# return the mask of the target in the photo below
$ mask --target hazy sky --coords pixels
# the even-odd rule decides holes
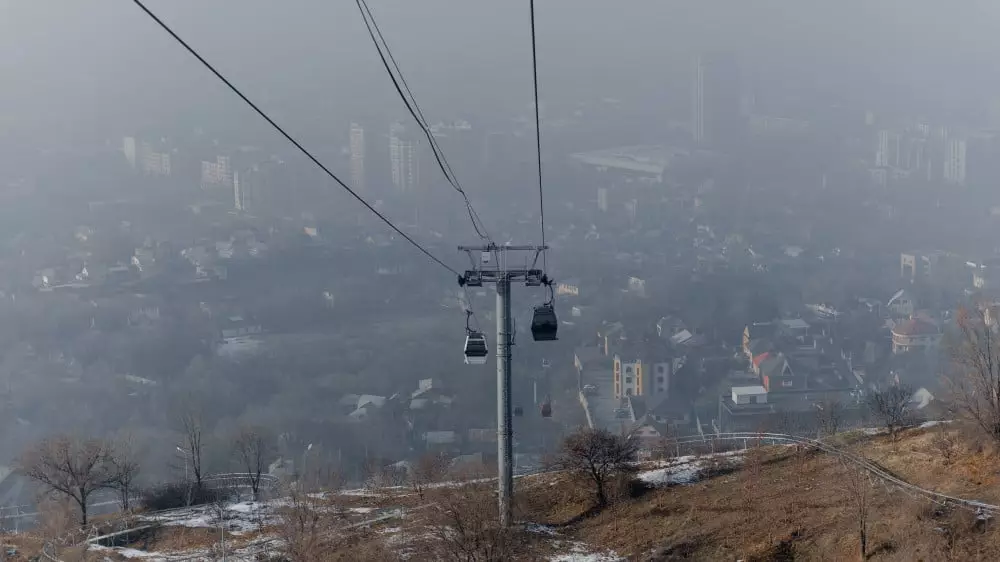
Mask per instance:
[[[677,0],[543,0],[537,1],[542,98],[584,99],[605,91],[654,95],[698,50],[717,47],[741,50],[745,57],[831,69],[836,73],[932,96],[952,96],[954,76],[994,88],[1000,6],[987,0],[941,2],[928,0],[848,1],[833,2],[777,0],[684,2]],[[94,126],[140,118],[155,121],[176,112],[231,112],[232,120],[248,117],[206,73],[128,0],[0,0],[0,123],[30,130],[77,123]],[[148,4],[256,99],[294,101],[296,114],[283,117],[306,124],[325,117],[401,113],[354,5],[351,0],[149,0]],[[450,110],[479,113],[520,108],[531,102],[527,0],[505,2],[442,0],[369,0],[426,113],[437,114]],[[846,84],[863,90],[866,83]]]

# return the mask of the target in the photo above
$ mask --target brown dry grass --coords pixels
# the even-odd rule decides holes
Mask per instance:
[[[822,453],[773,448],[764,451],[756,473],[751,507],[747,501],[747,469],[691,485],[648,491],[640,497],[622,500],[615,508],[589,515],[589,497],[570,481],[557,479],[522,487],[527,496],[522,505],[527,519],[556,526],[568,539],[584,541],[598,549],[611,549],[632,559],[671,560],[857,560],[857,526],[842,485],[844,467]],[[1000,543],[1000,532],[996,528],[978,529],[973,516],[965,511],[946,510],[878,484],[872,492],[869,559],[891,561],[992,560]],[[905,431],[893,454],[888,438],[875,438],[861,445],[873,458],[893,471],[927,488],[963,492],[968,498],[993,498],[996,468],[1000,463],[992,453],[978,450],[974,440],[965,440],[956,446],[962,449],[947,466],[939,449],[935,457],[932,429]]]
[[[631,560],[826,561],[858,560],[857,521],[844,485],[845,466],[824,453],[781,447],[761,448],[757,463],[689,485],[642,491],[618,486],[611,506],[595,512],[590,488],[561,472],[517,479],[516,519],[552,526],[559,537],[527,533],[517,535],[523,548],[517,559],[537,559],[566,548],[567,541],[583,541],[594,551],[613,550]],[[877,483],[871,493],[868,559],[890,562],[995,560],[1000,543],[1000,529],[995,522],[983,528],[968,511],[944,508]],[[920,486],[997,504],[1000,457],[957,424],[940,429],[906,430],[895,445],[886,437],[847,440],[854,447],[894,473]],[[325,555],[327,560],[392,560],[402,548],[410,548],[411,560],[442,559],[425,542],[434,539],[433,528],[442,521],[435,507],[414,508],[428,503],[441,505],[455,493],[448,488],[430,489],[421,503],[414,493],[395,498],[396,504],[410,507],[404,522],[394,518],[353,533]],[[365,498],[329,496],[324,503],[366,504]],[[941,432],[955,432],[948,444],[949,454],[942,453]]]

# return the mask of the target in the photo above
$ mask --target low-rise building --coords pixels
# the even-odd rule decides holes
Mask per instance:
[[[942,333],[939,326],[930,320],[922,317],[915,317],[895,325],[891,330],[892,340],[892,350],[894,354],[916,351],[924,351],[936,347],[942,339]]]

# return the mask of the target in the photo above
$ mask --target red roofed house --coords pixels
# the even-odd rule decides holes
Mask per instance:
[[[891,330],[892,340],[892,350],[894,354],[912,351],[923,351],[938,345],[942,338],[942,332],[938,325],[928,319],[920,317],[913,317],[898,324]]]

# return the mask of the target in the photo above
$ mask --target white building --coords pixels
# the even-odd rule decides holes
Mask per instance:
[[[390,150],[390,160],[393,185],[402,192],[410,192],[416,187],[419,179],[419,163],[417,143],[404,138],[405,128],[398,121],[390,126],[389,146]]]
[[[955,185],[964,185],[966,178],[966,151],[967,145],[965,140],[950,140],[947,144],[944,168],[944,178],[947,183]]]
[[[135,137],[124,137],[123,142],[122,150],[131,168],[135,170],[137,162],[137,145]]]
[[[767,404],[767,390],[762,386],[761,385],[750,386],[732,387],[731,392],[731,399],[734,404]]]
[[[240,211],[245,211],[246,209],[245,193],[241,185],[238,172],[233,172],[233,183],[234,205],[235,210]]]
[[[878,138],[878,147],[876,153],[876,167],[900,167],[901,159],[901,138],[898,133],[894,133],[888,130],[880,130]]]
[[[364,129],[356,123],[352,123],[350,129],[350,169],[352,182],[352,186],[357,190],[364,190],[365,182],[365,169],[364,165],[365,151],[365,146]]]
[[[143,173],[148,175],[169,176],[171,173],[171,155],[167,152],[156,152],[148,142],[140,142],[136,154],[136,161]]]
[[[230,162],[230,158],[226,156],[217,156],[216,162],[202,161],[201,182],[202,189],[206,189],[219,186],[229,187],[233,185],[233,173]]]

